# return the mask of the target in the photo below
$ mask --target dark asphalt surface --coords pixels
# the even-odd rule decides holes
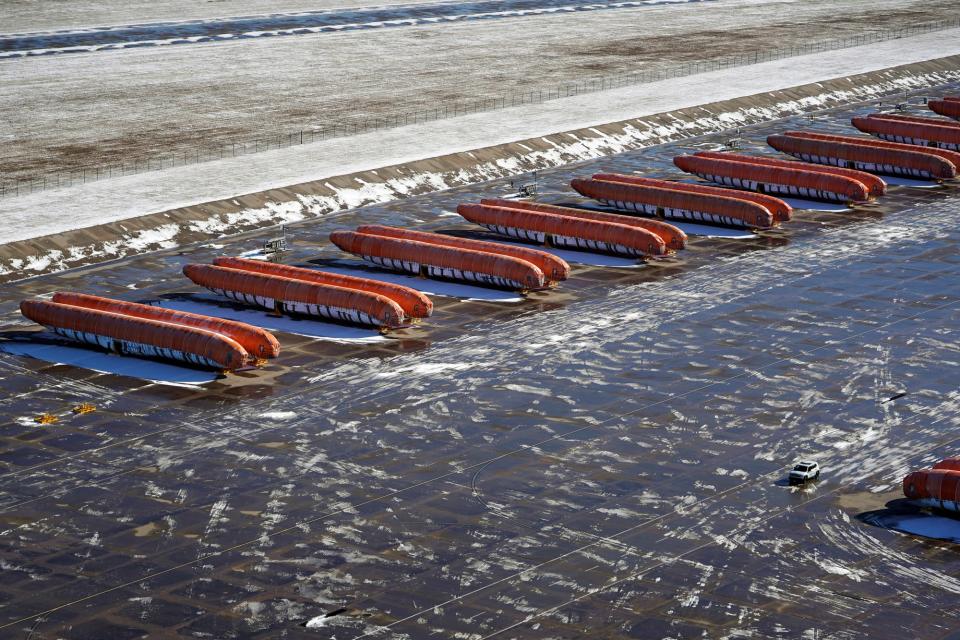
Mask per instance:
[[[291,324],[278,333],[284,352],[264,368],[199,385],[170,385],[0,354],[4,412],[0,435],[0,636],[40,638],[176,637],[389,638],[948,638],[959,623],[960,559],[957,546],[893,531],[875,513],[895,512],[902,475],[960,449],[960,190],[954,185],[929,188],[892,186],[887,197],[846,212],[798,210],[793,223],[749,239],[694,237],[687,252],[646,266],[600,266],[587,257],[560,288],[518,301],[437,296],[433,319],[385,339]],[[5,345],[37,334],[15,311],[18,299],[68,288],[133,300],[189,302],[215,312],[222,308],[179,275],[181,265],[256,248],[269,232],[132,258],[7,286],[0,312]],[[368,269],[333,248],[325,237],[333,229],[371,222],[477,232],[450,213],[459,202],[505,192],[499,181],[356,210],[292,227],[294,249],[285,262]],[[579,201],[566,184],[571,177],[606,170],[679,177],[669,160],[679,152],[722,145],[715,136],[633,152],[540,174],[543,202]],[[847,118],[870,109],[863,106],[743,130],[746,148],[767,154],[765,135],[796,128],[851,132]],[[819,460],[825,475],[815,487],[786,487],[785,469],[801,456]],[[31,417],[46,411],[61,416],[57,424],[38,426]],[[69,409],[82,401],[97,404],[97,412],[74,416]]]

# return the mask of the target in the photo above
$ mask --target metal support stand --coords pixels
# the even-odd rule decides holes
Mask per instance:
[[[285,225],[281,225],[281,235],[265,242],[263,246],[264,253],[269,261],[274,262],[281,261],[283,253],[289,250],[285,228]]]

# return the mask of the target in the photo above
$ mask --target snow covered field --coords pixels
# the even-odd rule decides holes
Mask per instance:
[[[62,189],[45,191],[0,201],[8,223],[0,234],[0,244],[181,207],[400,163],[679,109],[704,103],[760,93],[952,54],[960,54],[960,29],[912,38],[788,59],[589,94],[493,112],[482,113],[265,152],[213,162],[93,182]],[[294,202],[290,220],[303,219],[300,205]]]
[[[123,2],[105,2],[94,0],[61,0],[55,3],[44,0],[5,0],[3,8],[4,22],[0,27],[0,33],[7,33],[59,29],[91,27],[160,21],[215,19],[219,17],[338,9],[369,6],[371,0],[230,0],[226,2],[198,2],[194,0],[127,0]],[[376,6],[425,4],[437,0],[376,0]]]
[[[193,153],[204,144],[248,141],[257,137],[430,109],[440,103],[494,96],[616,73],[825,40],[956,16],[954,1],[880,0],[721,0],[710,2],[461,23],[143,49],[10,60],[0,63],[0,85],[15,89],[0,92],[0,171],[7,179],[120,161],[140,161],[170,153]],[[141,1],[124,10],[123,3],[88,18],[68,18],[95,3],[28,3],[49,28],[153,19],[203,17],[271,10],[296,11],[309,7],[306,2],[289,2],[269,10],[266,2],[218,3],[161,2],[140,16]],[[27,30],[29,9],[3,21],[9,30]]]
[[[86,27],[7,34],[0,34],[0,58],[10,58],[81,53],[147,47],[189,46],[202,43],[362,31],[442,24],[496,20],[554,14],[606,11],[672,4],[715,2],[719,0],[618,0],[610,2],[590,2],[586,0],[467,0],[458,2],[434,2],[320,10],[217,17],[197,20],[173,20],[121,25]]]

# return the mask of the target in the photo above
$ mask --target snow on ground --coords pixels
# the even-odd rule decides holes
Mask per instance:
[[[558,248],[550,246],[539,246],[526,242],[521,242],[506,235],[496,235],[497,243],[529,248],[533,245],[539,250],[552,254],[571,264],[579,264],[593,266],[602,266],[620,268],[637,268],[645,265],[642,261],[625,257],[594,252]]]
[[[0,236],[0,243],[26,239],[304,182],[571,130],[810,83],[960,53],[960,28],[909,38],[724,70],[511,108],[269,151],[258,154],[94,182],[62,189],[45,191],[0,201],[7,224]],[[304,215],[298,203],[291,203],[288,220],[302,219]],[[729,126],[737,125],[736,114],[731,114]],[[588,149],[583,150],[584,158],[593,157]]]
[[[491,99],[629,72],[656,70],[684,63],[714,61],[728,56],[791,47],[957,17],[955,0],[722,0],[715,1],[408,27],[159,47],[144,47],[113,52],[44,56],[0,62],[0,85],[16,88],[0,92],[0,171],[6,179],[25,178],[113,164],[155,168],[160,157],[194,160],[199,149],[219,157],[219,146],[273,140],[294,133],[352,125],[471,104],[479,98]],[[295,11],[304,7],[302,2],[264,3],[195,3],[167,0],[158,3],[169,17],[182,8],[183,19],[195,12],[189,5],[210,5],[195,11],[206,15],[253,11]],[[61,13],[63,25],[93,6],[124,4],[71,0],[40,3],[37,14]],[[111,7],[100,19],[129,22],[156,19]],[[2,24],[9,24],[10,3],[4,2]]]
[[[242,39],[283,37],[389,28],[405,28],[464,22],[495,20],[556,14],[614,10],[694,2],[715,2],[719,0],[620,0],[616,2],[588,2],[572,3],[568,0],[474,0],[465,2],[366,7],[320,11],[290,12],[182,21],[178,20],[100,27],[92,27],[0,35],[0,58],[21,58],[42,55],[76,54],[97,51],[111,52],[129,48],[179,46]]]
[[[781,197],[780,199],[786,202],[795,209],[803,209],[821,211],[840,212],[851,211],[849,207],[841,203],[821,202],[799,198],[787,197]]]
[[[918,188],[936,188],[939,183],[927,180],[920,180],[894,176],[886,176],[882,179],[889,185],[902,186],[908,186]]]

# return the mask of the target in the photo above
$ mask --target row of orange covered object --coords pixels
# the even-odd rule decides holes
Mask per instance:
[[[589,178],[575,178],[570,184],[576,191],[608,207],[668,219],[766,230],[790,219],[790,207],[778,197],[794,197],[835,202],[863,202],[886,193],[886,182],[875,174],[890,175],[923,180],[948,180],[956,178],[960,172],[960,123],[941,119],[878,113],[851,119],[854,127],[881,139],[800,131],[789,131],[767,137],[767,143],[773,148],[796,159],[790,160],[729,152],[701,152],[674,157],[674,164],[684,171],[727,188],[710,188],[699,185],[616,174],[596,174]],[[960,105],[960,98],[946,98],[929,105]]]
[[[280,343],[266,330],[246,323],[154,306],[76,293],[58,292],[49,300],[24,300],[20,306],[22,314],[60,336],[122,354],[170,359],[198,366],[231,371],[251,366],[279,355]],[[399,327],[432,313],[433,305],[428,297],[415,289],[371,279],[240,258],[216,258],[213,265],[193,264],[183,267],[184,274],[196,283],[226,297],[281,313],[295,313],[374,326],[386,329]]]
[[[886,182],[867,171],[931,179],[954,178],[960,165],[960,124],[947,121],[883,114],[854,119],[854,125],[885,140],[792,131],[768,137],[769,145],[804,162],[728,153],[704,152],[674,158],[676,166],[724,187],[678,182],[609,172],[571,181],[574,190],[607,206],[650,217],[496,198],[461,204],[456,209],[463,218],[504,236],[554,247],[603,252],[638,259],[657,258],[685,248],[688,236],[668,219],[766,230],[792,218],[792,207],[776,195],[788,195],[837,201],[861,201],[885,194]],[[22,314],[62,336],[124,353],[169,358],[199,365],[232,370],[278,355],[279,343],[264,329],[233,321],[80,294],[57,293],[52,301],[34,300],[21,303]],[[211,264],[188,264],[182,271],[192,282],[226,298],[279,313],[293,313],[389,330],[402,327],[432,314],[432,301],[417,289],[378,280],[240,258],[220,257]],[[552,286],[569,277],[570,265],[552,253],[528,247],[378,225],[365,225],[353,230],[334,231],[330,237],[335,246],[379,266],[421,276],[455,280],[532,292]],[[960,99],[944,98],[944,105],[960,104]]]

